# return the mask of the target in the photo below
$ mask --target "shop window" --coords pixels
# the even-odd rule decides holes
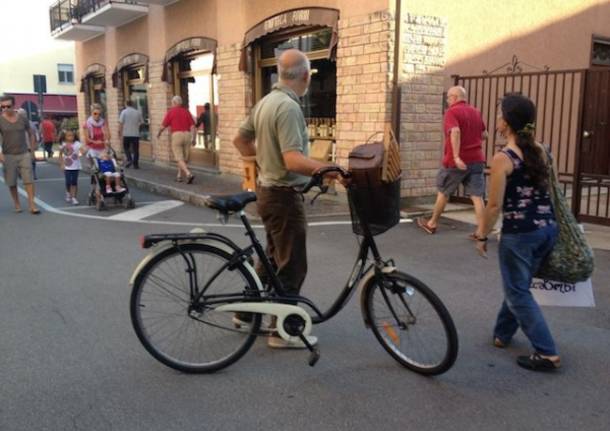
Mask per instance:
[[[143,64],[136,66],[131,66],[126,68],[122,71],[123,75],[123,93],[126,100],[131,100],[133,103],[133,107],[139,111],[142,115],[144,122],[140,129],[140,139],[148,141],[150,138],[150,124],[147,93],[147,86],[145,82],[145,72]]]
[[[213,73],[214,63],[214,54],[209,52],[199,52],[181,56],[173,61],[175,94],[181,95],[183,102],[198,123],[196,144],[195,148],[200,150],[217,151],[221,142],[217,139],[218,109],[218,77]]]
[[[61,84],[74,84],[74,68],[72,64],[58,64],[58,82]]]
[[[610,66],[610,39],[600,38],[593,38],[592,49],[591,66]]]
[[[90,108],[91,104],[96,103],[100,104],[102,107],[104,112],[106,112],[107,100],[106,102],[105,80],[104,75],[90,75],[85,78],[86,82],[86,89],[85,93],[86,103],[86,111],[89,116],[90,114]]]
[[[309,134],[311,139],[333,140],[335,135],[336,101],[336,63],[328,58],[332,33],[332,28],[323,28],[287,35],[275,35],[262,40],[257,48],[256,92],[258,100],[270,92],[274,84],[278,82],[277,59],[283,50],[297,48],[306,53],[311,63],[312,75],[309,90],[302,100],[303,111],[308,124]]]

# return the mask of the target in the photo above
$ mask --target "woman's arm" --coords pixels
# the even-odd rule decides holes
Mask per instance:
[[[506,178],[512,172],[513,166],[508,156],[501,152],[496,154],[492,160],[491,167],[490,176],[489,199],[485,208],[482,221],[476,232],[477,240],[475,246],[479,254],[483,257],[487,258],[487,236],[493,228],[502,210],[506,184]]]

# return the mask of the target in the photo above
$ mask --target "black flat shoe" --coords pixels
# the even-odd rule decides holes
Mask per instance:
[[[194,179],[194,174],[193,176],[192,174],[188,176],[186,181],[187,181],[188,184],[192,184]]]
[[[553,361],[547,358],[542,357],[539,353],[534,353],[529,356],[519,356],[517,359],[517,364],[523,368],[528,369],[534,371],[552,371],[557,369],[561,367],[561,363],[560,360]]]

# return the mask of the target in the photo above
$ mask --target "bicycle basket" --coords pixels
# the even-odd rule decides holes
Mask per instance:
[[[358,235],[365,235],[365,229],[362,225],[368,225],[371,235],[378,235],[388,230],[399,223],[400,215],[400,177],[391,182],[382,182],[366,185],[351,185],[348,189],[348,198],[352,223],[353,232]]]

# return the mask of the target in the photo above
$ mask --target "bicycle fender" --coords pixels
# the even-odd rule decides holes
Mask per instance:
[[[151,250],[139,263],[133,272],[129,281],[129,285],[133,286],[138,275],[143,269],[155,256],[168,249],[174,247],[173,243],[169,241],[165,241],[153,246]],[[229,254],[233,254],[235,249],[226,243],[216,238],[212,237],[194,241],[178,241],[179,244],[185,244],[196,243],[208,245],[219,249]],[[250,263],[246,260],[242,263],[255,282],[258,290],[262,291],[263,287],[258,275]]]
[[[367,317],[365,300],[367,292],[371,284],[374,280],[375,272],[375,267],[373,266],[365,274],[360,281],[358,287],[360,290],[360,300],[361,312],[364,322],[366,328],[370,328],[370,321],[368,321]],[[382,267],[381,272],[386,274],[395,272],[397,268],[393,266],[387,266],[383,268]]]

